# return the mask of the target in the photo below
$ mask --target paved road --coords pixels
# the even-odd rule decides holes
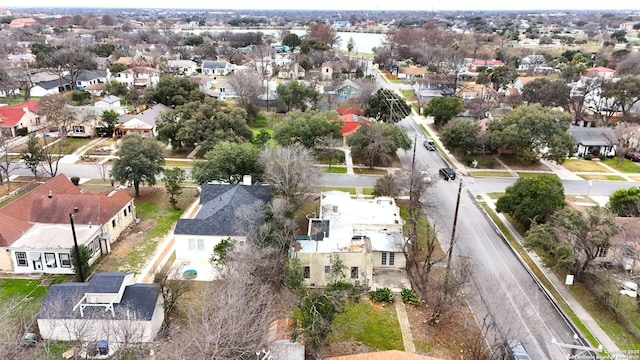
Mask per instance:
[[[566,351],[550,342],[554,338],[560,342],[571,343],[573,339],[573,332],[547,299],[517,257],[478,207],[472,198],[476,192],[503,191],[505,187],[511,184],[516,179],[472,179],[466,177],[462,179],[464,186],[461,198],[454,248],[454,259],[463,259],[471,265],[477,287],[471,293],[471,304],[477,318],[482,321],[487,314],[491,314],[501,330],[505,338],[522,342],[533,359],[563,359],[567,355]],[[459,182],[443,181],[437,175],[438,169],[447,165],[437,152],[429,151],[417,145],[416,150],[416,166],[436,174],[434,183],[425,196],[427,211],[439,232],[440,245],[446,250],[450,244],[455,206]],[[400,123],[407,131],[411,139],[417,135],[419,145],[424,138],[421,132],[413,120],[407,118]],[[412,152],[400,152],[400,159],[405,167],[411,167]],[[606,191],[595,184],[591,191]]]

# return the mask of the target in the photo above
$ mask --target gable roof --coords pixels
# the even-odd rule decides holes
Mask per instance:
[[[102,99],[95,102],[104,102],[108,104],[113,104],[122,100],[118,97],[113,95],[110,95],[106,96]]]
[[[617,143],[617,138],[612,128],[604,127],[591,127],[587,128],[583,127],[575,127],[568,130],[575,139],[577,143],[586,146],[611,146]]]
[[[83,70],[79,71],[77,77],[76,81],[80,82],[81,81],[87,81],[94,80],[100,78],[106,78],[107,74],[107,70],[106,69],[104,70]]]
[[[349,113],[340,116],[343,122],[341,132],[343,136],[349,135],[355,132],[359,129],[361,125],[371,125],[371,120],[367,118],[360,116],[356,114]]]
[[[202,61],[201,67],[207,69],[222,69],[227,67],[227,66],[231,64],[225,61],[217,61],[206,60]]]
[[[151,107],[145,110],[138,114],[126,114],[121,116],[118,120],[118,124],[124,124],[133,119],[136,119],[145,123],[152,126],[155,126],[157,118],[164,112],[171,108],[163,104],[156,104]]]
[[[23,117],[25,113],[25,109],[32,112],[36,112],[38,103],[34,101],[30,101],[12,106],[4,106],[0,107],[0,127],[12,127],[16,125]]]
[[[203,184],[200,197],[200,207],[198,212],[192,219],[179,219],[174,230],[174,234],[207,235],[218,235],[223,236],[240,235],[238,226],[242,226],[236,217],[237,210],[244,206],[255,204],[257,201],[263,205],[270,203],[272,198],[270,187],[261,184],[249,185],[227,184]],[[256,213],[256,218],[260,215]]]
[[[37,223],[52,224],[67,224],[69,220],[69,214],[73,214],[75,224],[93,224],[97,226],[105,223],[110,219],[128,203],[132,200],[132,197],[123,190],[114,191],[108,195],[104,193],[95,194],[83,193],[64,175],[60,174],[15,200],[0,209],[0,224],[15,222],[16,226],[26,230]],[[0,226],[0,237],[7,245],[11,245],[21,236],[22,232],[17,233],[15,228]]]

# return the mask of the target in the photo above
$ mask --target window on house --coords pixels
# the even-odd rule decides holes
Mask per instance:
[[[324,270],[325,274],[329,274],[331,270],[331,266],[326,265],[325,267],[324,265]]]
[[[36,117],[35,120],[35,124],[38,125],[41,123],[40,117]]]
[[[196,243],[195,239],[188,239],[188,246],[190,251],[192,251],[196,250]]]
[[[46,267],[51,268],[56,268],[57,266],[56,258],[54,253],[44,253],[45,259]]]
[[[76,125],[74,126],[73,127],[73,132],[76,133],[83,133],[85,132],[84,128],[85,127],[80,125]]]
[[[393,266],[395,262],[395,253],[391,252],[390,254],[389,252],[389,258],[388,265]]]
[[[114,218],[112,221],[112,227],[115,228],[116,226],[116,221]]]
[[[25,252],[16,252],[15,254],[18,267],[19,266],[28,266],[27,257]]]
[[[202,239],[197,239],[197,250],[201,251],[204,250],[204,240]]]
[[[125,217],[127,216],[127,208],[126,210],[125,208],[123,212]]]
[[[305,266],[303,267],[304,277],[305,279],[309,279],[310,277],[310,268],[309,266]]]
[[[387,265],[387,254],[386,252],[382,252],[381,255],[381,265]]]
[[[133,212],[131,210],[131,205],[128,205],[127,210],[128,208],[129,213]]]
[[[65,267],[67,268],[71,267],[70,258],[68,253],[60,253],[59,256],[60,263],[61,267]]]
[[[359,276],[359,268],[357,267],[351,267],[351,279],[357,279]]]

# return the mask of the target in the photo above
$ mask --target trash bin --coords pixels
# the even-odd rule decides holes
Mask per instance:
[[[108,346],[108,341],[106,340],[99,340],[97,347],[99,356],[100,355],[108,355],[109,351]]]

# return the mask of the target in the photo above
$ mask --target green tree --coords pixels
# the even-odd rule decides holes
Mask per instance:
[[[356,132],[347,138],[347,144],[351,147],[353,158],[356,160],[366,164],[371,167],[378,163],[388,165],[393,160],[398,149],[410,150],[412,142],[404,129],[384,122],[376,122],[368,126],[361,126]]]
[[[205,94],[199,89],[199,85],[194,81],[184,77],[177,77],[166,75],[161,77],[157,85],[145,91],[144,98],[147,103],[153,103],[151,102],[161,103],[167,106],[178,106],[194,101],[199,102],[203,102],[205,98]]]
[[[319,98],[319,94],[312,85],[308,86],[301,82],[295,80],[287,83],[282,83],[277,86],[276,91],[278,96],[277,101],[285,112],[288,112],[295,109],[305,111],[308,107],[315,108],[317,102]]]
[[[299,316],[297,325],[292,334],[293,340],[302,339],[306,345],[313,349],[318,349],[331,331],[333,321],[337,313],[342,311],[343,304],[342,300],[326,292],[314,291],[307,291],[298,304]]]
[[[569,114],[559,111],[546,108],[536,104],[532,105],[521,106],[510,112],[503,117],[495,119],[489,123],[488,128],[492,144],[500,149],[512,152],[521,163],[528,164],[538,161],[540,157],[560,163],[564,161],[568,155],[573,153],[576,145],[575,140],[568,131],[572,120]]]
[[[199,144],[205,152],[209,150],[219,141],[240,142],[251,141],[253,137],[253,131],[247,126],[245,110],[231,107],[225,103],[208,97],[203,101],[194,101],[178,106],[174,109],[164,112],[157,121],[158,140],[170,144],[175,149],[180,149],[184,147],[192,148]]]
[[[554,227],[550,224],[539,224],[533,223],[524,238],[524,245],[529,249],[535,249],[542,259],[545,266],[552,269],[556,269],[560,268],[567,269],[571,268],[575,261],[572,248],[570,244],[563,242],[559,242],[554,238],[553,231]]]
[[[634,186],[627,189],[618,189],[611,194],[609,198],[608,208],[618,216],[625,217],[640,217],[640,188]]]
[[[216,265],[223,265],[229,260],[229,256],[235,245],[235,241],[230,237],[221,240],[215,245],[213,249],[213,253],[210,259],[210,263]]]
[[[58,70],[59,71],[66,71],[71,81],[72,88],[76,90],[77,84],[77,79],[81,71],[86,70],[95,70],[97,66],[90,53],[79,48],[60,48],[51,53],[44,61],[44,65],[49,68]]]
[[[182,185],[186,178],[186,171],[178,167],[175,167],[171,169],[164,169],[164,175],[163,180],[166,190],[170,197],[169,201],[173,208],[176,209],[178,200],[177,198],[182,194]]]
[[[75,90],[71,92],[71,100],[77,105],[82,105],[89,101],[91,99],[91,95],[92,94],[87,91],[83,90]]]
[[[625,118],[629,115],[631,109],[640,99],[640,79],[636,76],[626,76],[615,82],[611,81],[602,83],[602,95],[604,98],[608,98],[612,100],[611,108],[620,110]]]
[[[513,82],[519,75],[515,68],[508,66],[500,66],[492,69],[490,78],[493,85],[494,89],[498,90],[508,87],[506,86],[513,83]]]
[[[101,117],[102,123],[99,125],[106,130],[108,138],[109,136],[110,138],[113,134],[114,128],[120,116],[116,111],[112,110],[107,110],[102,113]]]
[[[546,107],[561,107],[568,110],[568,107],[570,99],[570,88],[565,79],[550,80],[547,78],[538,78],[524,85],[522,91],[523,99],[530,104],[539,104]]]
[[[115,45],[110,43],[100,43],[102,44],[98,44],[93,47],[92,52],[96,55],[100,57],[108,57],[112,54],[115,49]]]
[[[399,121],[411,114],[411,109],[409,105],[403,97],[392,91],[387,89],[378,89],[376,93],[371,96],[367,101],[364,108],[364,116],[371,117],[384,122],[390,123],[394,123]]]
[[[304,285],[304,270],[302,267],[298,258],[288,258],[285,269],[285,286],[293,290],[301,289]]]
[[[262,169],[258,163],[258,157],[260,149],[249,143],[236,143],[223,141],[215,144],[212,149],[205,154],[204,160],[196,160],[193,165],[192,178],[200,184],[212,181],[220,181],[235,184],[240,183],[243,179],[243,175],[251,175],[252,179],[260,179],[262,173]]]
[[[287,113],[287,119],[278,123],[274,126],[273,139],[282,146],[289,146],[295,144],[300,144],[307,148],[311,149],[320,146],[326,145],[327,139],[331,138],[335,138],[339,136],[342,123],[338,114],[334,111],[329,111],[325,112],[312,110],[313,111],[305,111],[295,110]]]
[[[464,110],[464,105],[461,99],[456,97],[436,97],[430,101],[428,105],[424,109],[424,115],[433,116],[435,125],[439,128],[443,127],[455,116]]]
[[[77,252],[75,248],[70,248],[70,260],[74,270],[75,276],[75,281],[82,281],[81,273],[84,277],[86,279],[90,273],[89,261],[91,257],[91,254],[87,246],[83,244],[79,244],[77,250]]]
[[[106,93],[112,95],[120,97],[125,97],[129,94],[129,90],[126,84],[122,83],[119,82],[115,80],[112,80],[105,83],[103,89]]]
[[[282,44],[290,47],[290,49],[293,53],[293,50],[297,47],[301,45],[301,40],[299,36],[297,34],[293,33],[288,33],[282,40]]]
[[[527,236],[526,242],[531,246],[538,246],[542,250],[549,248],[558,250],[552,254],[543,254],[546,258],[554,255],[555,259],[548,259],[547,262],[569,265],[568,269],[580,280],[588,270],[593,260],[607,251],[610,246],[610,239],[618,233],[619,229],[615,221],[615,215],[606,208],[598,207],[590,207],[583,211],[567,207],[554,213],[551,217],[549,227],[535,229],[539,232]],[[552,239],[559,243],[569,244],[558,247],[552,244]],[[541,232],[547,230],[547,235]],[[571,253],[566,250],[571,248]]]
[[[566,205],[563,184],[555,175],[544,174],[540,176],[519,178],[513,185],[506,188],[504,195],[500,197],[496,203],[496,210],[501,213],[507,213],[521,224],[529,228],[532,222],[545,223],[554,212]]]
[[[121,63],[114,63],[109,69],[112,74],[116,74],[121,72],[127,70],[127,66],[125,64]]]
[[[347,267],[344,262],[337,253],[334,253],[329,256],[330,268],[328,279],[330,284],[342,281],[346,278]]]
[[[21,158],[22,158],[24,162],[26,167],[31,171],[37,180],[38,174],[38,169],[43,161],[45,160],[45,156],[44,151],[42,146],[39,142],[39,138],[34,133],[30,133],[27,141],[26,148],[21,154]]]
[[[259,133],[255,135],[252,141],[253,145],[259,148],[263,148],[271,139],[272,137],[270,133],[264,129],[260,129]]]
[[[156,176],[162,173],[164,161],[164,146],[157,140],[150,138],[143,138],[136,134],[128,134],[122,140],[118,147],[111,171],[111,176],[121,183],[131,182],[134,186],[136,198],[140,195],[139,188],[141,183],[145,183],[151,186],[156,184]]]
[[[204,42],[204,38],[200,35],[188,35],[190,36],[186,36],[183,40],[183,44],[186,46],[198,46],[203,44]]]
[[[478,141],[477,137],[481,127],[474,121],[470,121],[462,119],[458,119],[447,124],[440,134],[440,138],[443,144],[452,152],[458,155],[465,155],[471,153]]]

